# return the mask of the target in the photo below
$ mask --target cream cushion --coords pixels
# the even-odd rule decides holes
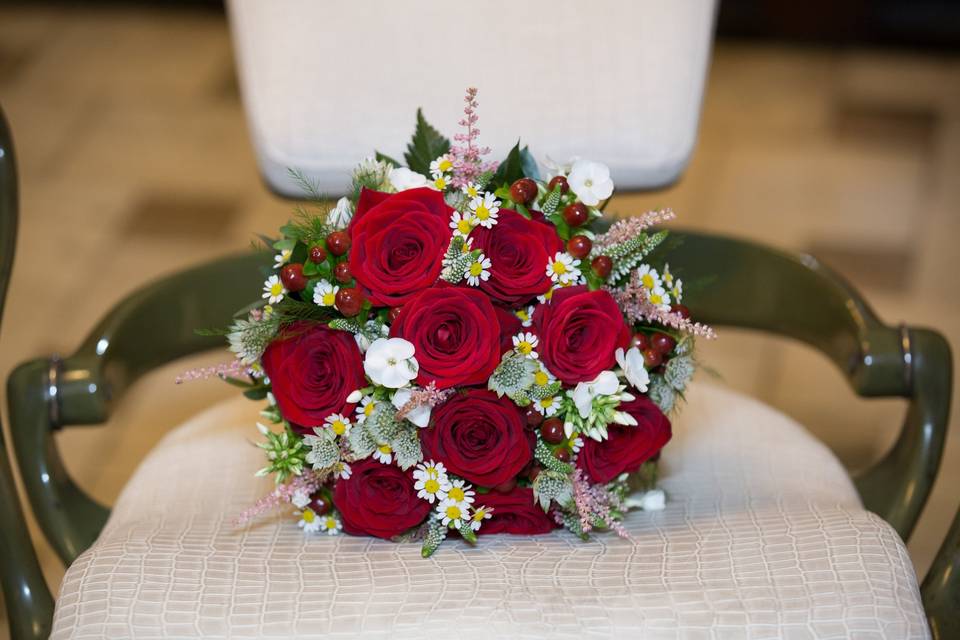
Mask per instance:
[[[795,422],[768,407],[723,388],[701,384],[692,389],[663,458],[663,486],[670,496],[664,512],[632,513],[627,519],[630,541],[602,533],[586,544],[564,532],[532,538],[490,535],[473,548],[459,541],[447,543],[432,559],[421,559],[418,546],[356,537],[305,537],[287,513],[242,530],[232,526],[234,516],[270,489],[269,481],[251,476],[262,460],[252,444],[257,406],[241,398],[216,406],[170,433],[145,460],[124,491],[98,541],[67,570],[58,601],[52,638],[186,637],[357,638],[578,638],[926,638],[928,634],[914,572],[901,539],[882,519],[865,511],[837,459]]]

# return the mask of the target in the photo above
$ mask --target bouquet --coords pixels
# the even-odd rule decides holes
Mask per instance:
[[[664,494],[655,488],[657,457],[672,436],[669,419],[695,370],[694,339],[714,336],[711,328],[692,321],[683,301],[683,284],[659,258],[667,232],[650,229],[674,216],[666,209],[607,224],[601,210],[614,191],[607,166],[580,158],[565,166],[549,164],[544,175],[528,149],[516,145],[502,162],[488,162],[489,149],[478,146],[476,89],[466,94],[462,131],[451,142],[428,124],[418,110],[415,133],[402,163],[380,153],[359,163],[352,176],[352,193],[331,206],[300,172],[291,172],[315,201],[265,243],[276,256],[263,284],[262,298],[239,314],[225,333],[237,360],[216,371],[253,399],[266,401],[259,427],[268,464],[257,474],[275,476],[277,488],[239,518],[244,522],[271,507],[292,504],[300,527],[311,533],[366,535],[395,540],[419,540],[427,557],[451,534],[471,543],[484,534],[543,534],[562,527],[583,538],[596,529],[627,534],[620,521],[629,508],[662,509]]]

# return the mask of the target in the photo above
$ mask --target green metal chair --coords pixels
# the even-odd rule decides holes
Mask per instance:
[[[912,533],[936,477],[946,437],[952,380],[950,349],[942,336],[932,330],[884,325],[849,285],[810,256],[792,255],[739,240],[686,231],[670,262],[683,263],[688,279],[715,274],[718,283],[689,303],[697,317],[714,325],[750,328],[798,339],[824,352],[844,373],[857,394],[867,397],[901,397],[910,400],[905,422],[895,446],[886,457],[855,480],[865,506],[887,520],[905,540]],[[221,347],[221,339],[195,335],[194,328],[223,325],[249,301],[249,283],[257,278],[265,257],[245,255],[217,261],[155,282],[135,292],[110,311],[72,355],[63,359],[41,358],[19,365],[8,378],[9,425],[16,459],[30,505],[45,536],[63,562],[69,564],[95,541],[110,511],[89,497],[70,478],[61,460],[53,434],[62,427],[103,423],[125,390],[139,375],[183,355]],[[54,602],[41,573],[18,500],[4,441],[0,437],[0,575],[13,639],[44,638],[49,634]],[[924,603],[935,638],[960,638],[960,513],[921,588]],[[17,224],[16,172],[9,130],[2,120],[0,136],[0,313],[11,271]],[[728,305],[733,288],[746,304]]]

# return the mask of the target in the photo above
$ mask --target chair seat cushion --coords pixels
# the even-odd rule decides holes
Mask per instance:
[[[662,461],[662,485],[669,497],[665,511],[631,513],[625,521],[631,539],[601,533],[586,543],[563,531],[536,537],[486,536],[475,547],[449,540],[431,559],[421,559],[419,545],[348,536],[304,536],[288,513],[267,518],[244,529],[232,524],[237,514],[271,489],[270,481],[251,476],[263,461],[253,444],[258,406],[241,398],[218,405],[171,432],[143,462],[123,493],[98,541],[67,570],[57,605],[52,638],[125,637],[296,637],[355,638],[497,637],[792,638],[928,638],[914,571],[901,539],[882,519],[864,510],[849,479],[834,456],[795,422],[766,406],[723,388],[700,384],[691,390]]]

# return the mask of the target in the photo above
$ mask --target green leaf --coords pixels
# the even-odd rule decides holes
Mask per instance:
[[[528,146],[525,146],[520,152],[521,164],[524,175],[535,180],[541,180],[538,163],[530,151]]]
[[[402,166],[399,162],[391,157],[384,154],[376,150],[375,155],[376,160],[383,162],[389,165],[394,168],[398,168]]]
[[[243,392],[243,395],[249,399],[257,401],[265,399],[269,390],[268,387],[262,386],[264,387],[256,387]]]
[[[491,181],[496,185],[511,184],[524,176],[523,164],[520,147],[518,141],[510,151],[507,156],[500,164]]]
[[[448,152],[450,147],[450,141],[429,124],[423,116],[422,109],[417,109],[417,120],[415,132],[404,156],[408,166],[413,171],[428,176],[430,163],[438,157]]]

